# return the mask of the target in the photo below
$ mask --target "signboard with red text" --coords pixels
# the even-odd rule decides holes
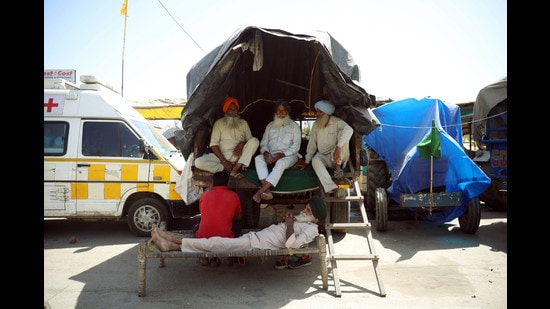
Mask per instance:
[[[73,83],[76,83],[76,70],[58,69],[53,69],[51,70],[44,70],[44,79],[52,79],[61,78]]]

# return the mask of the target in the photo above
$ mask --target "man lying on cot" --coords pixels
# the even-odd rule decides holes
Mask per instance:
[[[160,251],[205,252],[221,252],[262,250],[269,249],[273,250],[280,249],[294,249],[302,247],[313,241],[319,234],[317,220],[326,218],[327,212],[327,206],[323,199],[318,196],[312,196],[301,213],[295,216],[287,212],[283,217],[281,222],[269,226],[259,231],[251,231],[236,238],[229,238],[216,236],[208,238],[181,238],[175,237],[160,229],[154,224],[151,233],[153,242]]]

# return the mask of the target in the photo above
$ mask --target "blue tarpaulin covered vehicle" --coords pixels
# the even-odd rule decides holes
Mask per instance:
[[[478,196],[490,185],[490,179],[466,154],[463,146],[460,110],[458,105],[447,103],[438,99],[426,98],[419,100],[411,98],[405,100],[390,102],[372,110],[380,122],[380,127],[362,138],[369,151],[369,162],[367,166],[367,208],[376,213],[377,230],[384,231],[387,227],[388,202],[396,203],[400,207],[420,215],[424,220],[436,222],[447,222],[459,217],[461,231],[468,233],[475,233],[479,227],[480,217],[480,204]]]

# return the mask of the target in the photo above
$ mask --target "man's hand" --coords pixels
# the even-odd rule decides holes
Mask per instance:
[[[285,223],[289,224],[294,221],[294,217],[292,213],[286,212],[283,216],[281,222],[287,222]]]
[[[338,146],[336,146],[333,154],[333,158],[334,162],[336,165],[340,165],[342,163],[341,160],[341,148]]]
[[[276,154],[272,156],[271,161],[271,162],[269,163],[274,164],[281,158],[285,157],[285,154],[283,153],[276,153]]]
[[[233,165],[230,161],[226,160],[220,150],[219,146],[215,145],[217,146],[212,146],[210,147],[212,152],[217,156],[224,168],[224,170],[229,172],[232,170],[233,166]]]
[[[272,163],[271,156],[269,152],[265,151],[263,154],[264,159],[265,161],[268,165]]]
[[[230,172],[231,172],[232,168],[233,168],[233,164],[229,161],[228,160],[224,160],[223,162],[222,160],[222,164],[223,166],[225,171]]]
[[[294,222],[294,216],[290,213],[287,212],[283,217],[282,223],[283,222],[287,223],[286,224],[286,235],[285,235],[287,240],[294,232],[294,226],[293,228]]]
[[[233,154],[234,156],[239,158],[241,156],[243,148],[244,148],[245,143],[243,142],[239,142],[236,146],[233,151]]]
[[[307,163],[306,164],[304,159],[301,159],[295,163],[293,167],[294,169],[298,168],[302,170],[307,167],[308,164]]]

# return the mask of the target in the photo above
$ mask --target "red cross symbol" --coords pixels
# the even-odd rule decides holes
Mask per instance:
[[[47,108],[47,113],[53,112],[52,111],[52,109],[59,106],[59,103],[54,103],[54,99],[53,98],[49,98],[47,103],[44,103],[44,107]]]

